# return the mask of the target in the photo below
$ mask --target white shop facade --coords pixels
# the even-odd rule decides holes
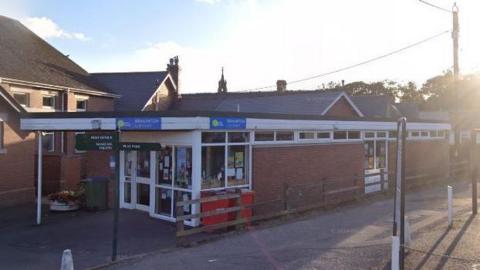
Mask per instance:
[[[147,212],[152,217],[175,222],[175,201],[180,200],[196,199],[209,192],[218,192],[236,189],[252,190],[254,182],[252,169],[254,161],[252,153],[256,147],[267,147],[341,143],[363,144],[365,152],[365,173],[376,172],[381,169],[388,170],[388,146],[395,138],[396,121],[360,120],[341,120],[322,117],[300,116],[290,117],[270,115],[258,115],[235,113],[227,114],[209,113],[182,115],[167,115],[157,112],[144,112],[131,115],[106,113],[55,113],[32,117],[23,117],[21,121],[22,130],[47,131],[119,132],[119,142],[124,143],[155,146],[150,150],[140,150],[132,149],[119,151],[120,169],[120,180],[119,191],[121,208],[134,209]],[[450,129],[450,123],[437,123],[408,122],[409,140],[435,140],[444,139]],[[199,204],[184,209],[185,214],[201,212]],[[186,221],[186,225],[199,226],[199,219]],[[381,187],[365,187],[365,193]]]

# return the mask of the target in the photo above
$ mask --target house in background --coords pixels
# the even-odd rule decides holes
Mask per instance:
[[[163,104],[172,104],[177,94],[178,77],[179,71],[178,58],[172,58],[167,67],[167,71],[156,72],[100,73],[90,74],[70,59],[28,29],[16,20],[0,15],[0,199],[0,207],[33,201],[36,169],[36,149],[35,134],[19,130],[20,114],[26,113],[124,111],[159,110],[169,109]],[[75,188],[80,181],[90,176],[110,176],[111,172],[108,164],[110,153],[92,153],[75,150],[75,132],[57,132],[45,131],[43,135],[43,191],[44,195],[66,188]]]

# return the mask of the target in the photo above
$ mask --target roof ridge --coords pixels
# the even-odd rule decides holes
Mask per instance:
[[[169,72],[164,70],[162,71],[134,71],[128,72],[130,71],[111,72],[93,72],[88,74],[95,75],[101,75],[118,74],[137,74],[144,73],[142,74],[149,73],[165,73]]]

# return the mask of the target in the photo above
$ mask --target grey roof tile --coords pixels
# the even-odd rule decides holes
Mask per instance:
[[[114,106],[116,111],[138,111],[142,110],[144,106],[156,90],[161,82],[162,82],[169,73],[165,71],[156,71],[154,72],[130,72],[108,73],[93,73],[91,74],[96,80],[107,88],[113,93],[121,95],[121,97],[115,100]]]
[[[16,20],[1,16],[0,17],[0,77],[40,83],[102,92],[106,92],[86,71],[66,56],[53,47]]]

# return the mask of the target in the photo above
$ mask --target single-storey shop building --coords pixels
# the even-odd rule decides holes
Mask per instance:
[[[141,143],[152,143],[159,146],[153,150],[139,151],[132,150],[120,151],[120,204],[122,208],[136,209],[148,212],[151,217],[174,221],[176,196],[182,196],[181,200],[196,199],[207,193],[236,189],[254,190],[256,203],[280,198],[283,183],[294,185],[319,181],[324,178],[341,179],[352,179],[356,176],[362,180],[355,182],[367,193],[381,190],[380,185],[365,185],[377,180],[363,177],[367,174],[382,171],[386,173],[394,168],[395,157],[396,119],[378,118],[299,115],[291,115],[267,113],[167,111],[144,112],[50,113],[23,115],[21,122],[22,130],[107,132],[119,130],[120,142]],[[451,124],[440,122],[413,120],[408,122],[407,171],[413,171],[428,167],[447,171],[449,161],[447,137]],[[197,213],[201,210],[198,205],[183,209],[188,213]],[[198,225],[199,220],[192,220],[187,224]]]

